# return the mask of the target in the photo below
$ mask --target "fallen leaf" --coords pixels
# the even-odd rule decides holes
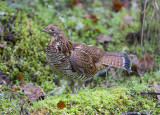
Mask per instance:
[[[19,88],[21,87],[14,85],[13,85],[12,88],[13,91],[15,92],[21,89]]]
[[[21,87],[24,91],[25,95],[26,93],[27,98],[34,101],[34,100],[38,100],[42,95],[42,93],[41,89],[37,86],[35,86],[31,83],[26,83],[28,84],[22,84]]]
[[[114,10],[116,12],[120,11],[123,6],[124,5],[117,0],[115,0],[113,1],[112,10]]]
[[[120,25],[120,29],[123,30],[125,30],[125,26],[124,25]]]
[[[99,43],[110,42],[112,38],[111,36],[104,34],[100,34],[99,36],[98,34],[97,40]]]
[[[17,79],[21,81],[21,83],[25,83],[23,75],[19,72],[18,72],[16,76]]]
[[[68,7],[72,8],[74,6],[78,6],[79,4],[83,5],[81,2],[80,4],[80,0],[72,0],[72,1],[68,3]]]
[[[104,50],[107,51],[109,42],[112,40],[110,39],[114,39],[109,35],[105,34],[102,34],[98,35],[98,37],[96,39],[103,47]]]
[[[144,58],[140,58],[140,60],[136,55],[132,55],[132,57],[130,57],[131,60],[133,64],[132,68],[134,68],[135,67],[137,72],[139,75],[148,70],[149,68],[154,66],[155,64],[154,60],[151,56],[145,55]]]
[[[145,55],[145,57],[140,59],[139,61],[140,61],[142,71],[145,71],[147,68],[152,67],[153,67],[155,63],[153,58],[151,56],[147,55]]]
[[[96,23],[98,20],[97,16],[93,14],[85,14],[84,13],[83,18],[90,18],[93,23]]]
[[[61,100],[57,103],[57,107],[60,109],[62,109],[66,107],[65,103]]]
[[[107,50],[109,41],[110,42],[112,38],[110,35],[105,34],[101,34],[99,35],[98,36],[96,39],[103,47],[106,52]]]
[[[97,16],[93,14],[89,16],[91,17],[90,18],[93,23],[96,23],[98,20]]]
[[[146,60],[147,62],[147,66],[150,67],[154,66],[155,64],[153,57],[149,56],[150,55],[145,55]]]
[[[160,87],[156,84],[154,84],[153,88],[156,93],[160,93]],[[160,101],[160,95],[157,95],[157,97]]]

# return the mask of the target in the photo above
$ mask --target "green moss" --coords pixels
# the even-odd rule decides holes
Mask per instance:
[[[48,36],[47,36],[41,32],[41,29],[44,28],[44,27],[33,21],[29,19],[25,13],[23,12],[18,12],[14,21],[14,29],[13,29],[15,34],[14,37],[15,42],[16,40],[16,44],[13,46],[11,43],[10,45],[4,53],[2,53],[2,59],[6,59],[7,58],[11,61],[7,62],[2,62],[6,60],[1,60],[1,64],[4,63],[6,63],[6,65],[1,65],[0,68],[4,72],[10,71],[10,75],[13,80],[14,78],[17,73],[17,72],[21,71],[26,80],[27,79],[31,79],[30,78],[31,75],[35,75],[39,78],[38,79],[37,83],[40,83],[46,79],[46,75],[48,77],[50,73],[48,66],[46,66],[46,58],[45,51],[47,44],[45,44],[49,41]],[[12,69],[9,68],[11,63],[12,63]],[[31,31],[32,35],[30,35],[29,31]]]
[[[4,16],[0,16],[0,30],[4,24],[5,32],[0,33],[3,36],[8,34],[12,27],[13,41],[5,41],[0,38],[0,43],[7,45],[7,49],[0,48],[0,70],[10,76],[12,83],[19,85],[20,83],[15,76],[20,71],[24,77],[26,82],[32,82],[32,76],[36,76],[36,84],[42,88],[47,93],[57,86],[52,82],[54,74],[47,64],[45,50],[49,41],[49,35],[41,32],[42,29],[47,25],[52,23],[60,26],[64,31],[66,35],[71,41],[82,42],[87,44],[96,45],[103,49],[101,44],[96,41],[97,36],[100,34],[110,35],[112,38],[108,45],[108,51],[114,51],[119,52],[126,47],[128,51],[134,52],[139,57],[144,57],[144,51],[154,56],[157,69],[159,69],[160,60],[158,57],[159,51],[157,37],[155,34],[155,26],[158,26],[155,19],[151,24],[151,36],[150,40],[144,37],[144,43],[143,48],[140,44],[139,40],[136,45],[127,44],[125,38],[128,33],[140,31],[141,22],[139,20],[140,12],[135,12],[135,8],[130,8],[130,10],[123,9],[116,13],[109,8],[104,7],[99,0],[94,0],[94,4],[86,3],[87,8],[75,7],[70,8],[66,7],[69,1],[60,0],[60,3],[47,0],[44,0],[44,4],[40,1],[32,1],[29,6],[28,2],[22,3],[16,3],[14,7],[7,4],[8,1],[0,1],[0,11],[8,14]],[[155,106],[158,100],[150,96],[129,93],[133,91],[137,92],[144,91],[153,91],[153,87],[148,87],[148,83],[152,81],[157,84],[158,84],[160,80],[159,76],[160,72],[157,70],[152,69],[151,73],[145,72],[142,77],[132,76],[129,77],[118,70],[119,75],[116,74],[114,79],[110,74],[107,78],[96,77],[94,80],[100,84],[108,82],[106,87],[110,87],[112,88],[105,88],[97,87],[91,90],[87,90],[81,89],[78,95],[71,95],[69,94],[50,96],[44,100],[33,102],[33,106],[29,106],[28,102],[24,105],[33,113],[37,110],[49,110],[50,113],[59,114],[63,112],[67,114],[80,114],[84,113],[89,114],[99,114],[119,114],[130,111],[138,111],[153,110],[154,114],[160,114],[158,110]],[[16,98],[9,100],[9,98],[0,98],[0,111],[6,111],[15,107],[21,101],[18,96],[22,93],[17,91],[17,96]],[[127,13],[135,19],[129,24],[124,24],[123,19]],[[150,24],[150,17],[152,8],[147,8],[145,25]],[[94,14],[98,20],[97,22],[93,23],[91,19],[82,17],[85,14]],[[61,100],[66,103],[67,107],[62,110],[58,110],[56,104]],[[19,114],[19,108],[14,110],[12,114]],[[0,89],[0,94],[11,96],[9,94],[3,93]],[[8,24],[13,15],[15,15],[13,20]],[[71,38],[68,34],[69,30],[71,34]],[[124,25],[124,30],[120,27]],[[92,11],[87,10],[90,7]],[[68,25],[66,29],[64,25]],[[112,87],[110,86],[116,85],[116,87]],[[63,23],[61,19],[65,20]]]
[[[130,111],[136,110],[140,111],[147,110],[152,110],[154,106],[154,103],[152,102],[152,98],[145,98],[138,95],[132,96],[129,94],[129,90],[124,87],[114,87],[105,89],[98,87],[96,88],[91,90],[85,91],[84,90],[79,92],[79,94],[71,95],[65,94],[67,95],[62,95],[50,96],[44,100],[42,100],[38,102],[34,102],[32,107],[34,107],[29,111],[32,113],[33,113],[37,110],[43,108],[47,108],[47,110],[50,110],[50,114],[58,114],[61,112],[65,113],[66,114],[83,114],[81,113],[90,114],[94,114],[95,112],[98,114],[119,114]],[[61,99],[66,105],[66,106],[63,110],[59,110],[56,106],[57,106],[57,104]],[[156,107],[154,112],[158,114],[159,113],[158,108],[157,109]]]

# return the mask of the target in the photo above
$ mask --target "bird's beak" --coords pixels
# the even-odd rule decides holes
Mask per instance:
[[[42,32],[45,32],[45,29],[43,29]]]

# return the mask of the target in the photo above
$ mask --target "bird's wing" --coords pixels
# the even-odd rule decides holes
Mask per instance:
[[[89,77],[91,77],[91,75],[95,73],[96,68],[94,62],[93,64],[93,60],[91,56],[79,47],[75,47],[75,49],[74,47],[71,53],[71,55],[69,59],[72,66],[75,71],[76,69],[76,71],[81,73],[82,74],[88,74]]]
[[[97,63],[99,59],[105,55],[106,53],[104,51],[97,47],[92,45],[85,45],[87,44],[73,42],[72,45],[73,43],[73,47],[82,47],[80,48],[84,50],[82,51],[84,51],[92,57],[94,63]]]

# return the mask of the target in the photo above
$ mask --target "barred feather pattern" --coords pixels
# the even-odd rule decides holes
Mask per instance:
[[[67,80],[73,79],[82,81],[83,82],[87,80],[89,75],[90,77],[94,75],[90,75],[90,73],[86,74],[78,72],[74,70],[73,69],[73,68],[69,60],[69,58],[66,58],[63,53],[61,53],[57,52],[57,51],[54,47],[49,45],[47,48],[46,52],[47,56],[47,60],[50,66],[50,67],[57,76],[58,74],[58,76]]]
[[[121,53],[109,52],[111,53],[106,53],[106,55],[104,55],[104,56],[100,58],[99,63],[106,65],[107,65],[119,68],[124,69],[128,71],[131,71],[131,62],[127,54],[125,53]]]
[[[51,24],[52,25],[48,25],[45,29],[42,30],[44,31],[51,35],[51,38],[46,51],[47,58],[48,64],[49,62],[50,67],[56,75],[65,79],[70,80],[77,80],[81,82],[83,82],[92,77],[99,71],[107,67],[107,66],[111,66],[124,69],[130,71],[131,71],[131,62],[127,54],[125,53],[115,53],[113,52],[107,53],[95,46],[89,45],[88,45],[81,43],[70,42],[65,35],[61,28],[55,25]]]

